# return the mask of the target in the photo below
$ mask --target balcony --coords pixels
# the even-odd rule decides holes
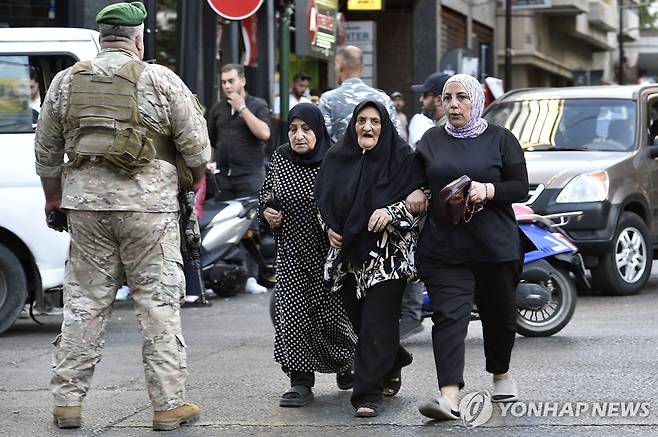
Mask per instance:
[[[613,6],[600,0],[590,0],[589,3],[589,16],[588,14],[589,25],[593,28],[603,31],[616,31],[618,25],[617,20],[617,12]]]
[[[572,37],[580,40],[591,46],[594,51],[605,51],[612,50],[613,47],[609,45],[608,38],[609,29],[602,29],[598,26],[594,26],[591,21],[591,17],[587,15],[583,14],[575,17],[575,19],[566,24],[568,31]]]
[[[551,6],[541,7],[534,6],[527,9],[534,12],[539,13],[557,15],[576,15],[589,12],[589,0],[552,0],[545,3]],[[522,9],[520,6],[514,9]]]
[[[624,30],[623,34],[625,42],[629,42],[636,41],[640,39],[640,35],[639,16],[635,9],[624,9],[623,11],[624,15],[623,19],[624,23]]]

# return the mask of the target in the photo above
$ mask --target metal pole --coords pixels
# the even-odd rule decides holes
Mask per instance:
[[[504,82],[506,92],[512,88],[512,55],[511,51],[512,37],[511,21],[512,13],[512,0],[506,0],[505,21],[505,71]]]
[[[623,0],[619,0],[619,24],[618,41],[619,49],[618,72],[618,80],[620,85],[624,85],[625,81],[624,74],[624,51],[623,38],[624,40],[623,31]]]
[[[156,18],[157,12],[155,0],[144,0],[144,4],[147,10],[147,15],[145,23],[144,38],[144,47],[145,51],[144,56],[145,60],[155,59],[157,55],[156,52],[156,31],[157,33]]]
[[[268,28],[267,32],[268,58],[268,100],[271,108],[274,99],[273,86],[276,66],[275,61],[275,37],[274,39],[275,32],[274,9],[274,0],[267,0],[267,18]]]
[[[185,60],[185,39],[186,29],[183,17],[185,13],[185,0],[179,0],[176,5],[177,16],[176,21],[176,74],[181,77],[183,76],[183,67]]]
[[[216,96],[215,87],[217,80],[217,65],[216,61],[217,53],[217,15],[210,7],[206,1],[202,10],[202,55],[203,85],[202,102],[209,111],[216,101]]]
[[[240,29],[239,25],[240,25],[239,21],[231,21],[230,24],[230,32],[229,30],[230,35],[231,59],[231,63],[239,64],[239,37]]]
[[[290,61],[289,57],[290,53],[290,20],[291,10],[290,5],[286,2],[283,7],[281,12],[280,35],[280,48],[279,46],[280,60],[279,64],[280,72],[280,128],[281,135],[287,131],[287,127],[289,106],[289,91]]]
[[[182,34],[178,35],[183,39],[182,46],[183,51],[179,55],[177,62],[182,60],[183,64],[177,69],[182,72],[181,78],[193,93],[198,93],[199,89],[198,78],[199,45],[200,9],[200,2],[193,0],[183,0],[183,15],[177,19],[183,23]]]

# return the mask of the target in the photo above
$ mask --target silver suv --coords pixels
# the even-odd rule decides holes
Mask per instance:
[[[629,295],[638,293],[648,280],[654,256],[654,243],[658,242],[658,119],[658,84],[645,85],[525,89],[511,91],[494,102],[486,111],[485,118],[490,122],[505,127],[515,134],[525,151],[531,189],[526,203],[541,215],[569,211],[584,211],[581,216],[564,227],[583,255],[586,267],[591,270],[594,288],[609,294]]]

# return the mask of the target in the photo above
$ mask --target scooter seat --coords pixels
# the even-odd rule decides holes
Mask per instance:
[[[203,212],[202,217],[199,221],[200,230],[207,227],[214,217],[228,205],[228,203],[224,201],[214,200],[216,199],[210,199],[203,203]]]

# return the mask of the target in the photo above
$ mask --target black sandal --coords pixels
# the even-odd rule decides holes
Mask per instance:
[[[336,374],[336,379],[337,385],[340,390],[348,390],[353,388],[353,375],[351,369],[347,370]]]
[[[279,407],[300,407],[304,406],[308,404],[312,401],[314,397],[311,388],[304,386],[300,385],[296,385],[284,393],[282,395],[279,402]]]
[[[379,416],[378,415],[379,404],[369,403],[365,403],[367,404],[363,404],[356,408],[355,412],[355,416],[361,418],[367,418]],[[370,410],[360,411],[358,410],[362,408],[366,408]]]
[[[396,395],[401,388],[402,379],[401,378],[401,369],[399,368],[390,372],[384,377],[383,384],[383,395],[387,397],[392,397]]]

